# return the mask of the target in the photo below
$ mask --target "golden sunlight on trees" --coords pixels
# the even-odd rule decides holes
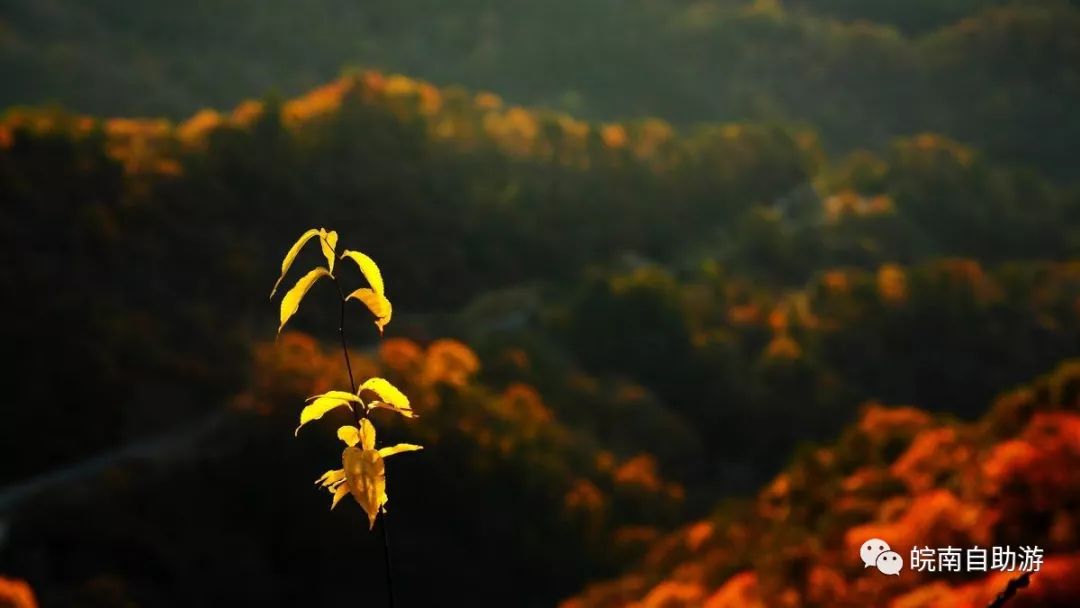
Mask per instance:
[[[6,578],[0,575],[0,608],[37,608],[38,604],[32,589],[26,582],[18,579]]]
[[[475,354],[465,345],[455,340],[441,339],[431,343],[427,349],[422,375],[425,382],[431,384],[442,382],[456,386],[464,386],[468,379],[479,370],[479,361]]]
[[[896,265],[892,264],[886,264],[879,268],[877,275],[878,292],[882,301],[888,303],[900,303],[907,297],[907,285],[906,276],[903,269]]]
[[[923,46],[964,52],[936,58],[958,76],[986,78],[963,57],[1002,35],[1018,50],[1053,29],[1012,30],[1012,19],[967,21],[937,39],[916,42],[886,27],[795,19],[793,6],[852,0],[794,0],[748,9],[691,3],[701,29],[686,31],[653,2],[643,30],[665,23],[682,33],[668,50],[641,46],[641,56],[729,57],[756,50],[729,74],[736,84],[780,57],[818,85],[765,70],[783,94],[673,86],[663,61],[635,76],[603,60],[562,67],[591,70],[588,78],[555,90],[499,89],[505,96],[375,71],[354,71],[294,98],[327,64],[275,95],[226,107],[252,91],[190,100],[191,118],[89,118],[53,109],[11,108],[0,121],[0,230],[13,251],[31,252],[0,268],[5,286],[53,297],[15,300],[4,340],[15,403],[30,403],[62,373],[42,363],[62,352],[79,398],[48,408],[13,407],[0,431],[0,466],[19,484],[206,418],[183,461],[153,457],[111,468],[67,500],[34,502],[4,526],[0,564],[30,582],[43,605],[90,605],[80,593],[116,596],[115,604],[165,605],[178,580],[200,598],[216,587],[224,605],[336,605],[359,587],[310,584],[316,578],[370,582],[372,551],[356,552],[356,541],[377,543],[390,518],[403,521],[398,549],[410,551],[408,605],[429,605],[449,586],[468,585],[475,605],[548,605],[590,586],[572,601],[584,606],[866,606],[902,596],[907,605],[960,605],[1001,589],[996,577],[865,579],[848,558],[857,534],[887,535],[899,542],[1037,542],[1049,551],[1046,572],[1017,603],[1067,598],[1053,590],[1071,579],[1078,545],[1077,362],[998,398],[990,414],[976,421],[994,395],[1075,354],[1080,340],[1080,190],[1003,161],[981,141],[1006,151],[1017,132],[921,134],[910,121],[884,122],[859,137],[873,150],[842,157],[849,145],[802,103],[816,96],[837,123],[862,122],[882,100],[908,99],[906,80],[886,70],[877,81],[863,71],[884,61],[922,81],[945,73],[922,70]],[[972,112],[1021,116],[1043,87],[969,101]],[[294,234],[305,218],[336,218],[371,235],[363,254],[327,227]],[[336,291],[340,346],[318,330],[312,304]],[[613,113],[589,97],[589,87],[614,97],[626,81],[645,82],[651,99],[624,99]],[[475,52],[495,61],[507,23],[497,17],[483,31]],[[528,79],[575,57],[535,54],[520,75]],[[648,114],[673,94],[696,106],[686,114]],[[486,86],[483,70],[437,78],[433,82]],[[442,33],[412,24],[438,50],[466,21]],[[266,260],[275,263],[272,312],[256,300],[269,281]],[[401,302],[413,302],[406,327],[388,326]],[[850,81],[870,81],[865,97],[843,93]],[[1024,146],[1052,147],[1053,139],[1032,132]],[[342,502],[342,511],[282,518]],[[350,350],[345,325],[367,337]],[[251,475],[251,454],[273,475]],[[382,2],[384,25],[402,8]],[[277,337],[260,334],[277,311]],[[197,563],[200,577],[179,577]]]
[[[1066,606],[1075,604],[1080,566],[1075,506],[1080,496],[1080,368],[1074,360],[1019,390],[1004,395],[983,419],[969,424],[909,407],[867,406],[856,424],[831,445],[805,450],[753,500],[653,541],[648,558],[616,580],[597,583],[562,604],[563,608],[591,608],[623,606],[666,608],[771,606],[858,607],[883,605],[892,608],[939,607],[983,608],[1000,593],[1019,572],[972,573],[952,578],[929,572],[905,571],[900,578],[866,573],[858,557],[859,546],[868,538],[882,538],[905,554],[912,546],[947,547],[1038,545],[1047,552],[1043,566],[1006,606]]]

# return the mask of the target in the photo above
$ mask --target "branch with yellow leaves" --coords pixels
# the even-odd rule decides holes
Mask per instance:
[[[388,499],[386,489],[385,458],[398,453],[421,450],[422,445],[402,444],[377,449],[375,428],[369,415],[376,409],[385,409],[409,418],[415,417],[408,398],[387,380],[377,377],[367,379],[358,388],[352,369],[345,330],[346,306],[349,300],[359,301],[370,311],[381,336],[392,315],[392,307],[385,295],[385,285],[379,268],[370,257],[357,251],[346,250],[338,257],[337,252],[338,234],[321,228],[307,230],[288,251],[282,263],[280,276],[271,292],[271,299],[304,245],[317,236],[327,264],[307,272],[284,296],[281,301],[279,335],[287,322],[297,311],[305,295],[321,277],[328,277],[334,281],[340,301],[339,332],[350,390],[333,390],[309,398],[300,415],[300,420],[294,435],[305,425],[340,407],[350,408],[356,424],[338,427],[337,437],[346,444],[342,457],[342,468],[328,470],[314,482],[332,493],[332,510],[346,494],[351,494],[367,515],[370,531],[381,513],[389,606],[393,608],[394,600],[389,538],[386,522],[386,506]],[[334,274],[336,260],[353,260],[368,284],[346,295],[339,277]]]

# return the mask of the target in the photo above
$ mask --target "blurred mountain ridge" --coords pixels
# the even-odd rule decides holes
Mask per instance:
[[[1080,64],[1080,9],[1066,0],[966,0],[903,2],[842,0],[634,2],[556,0],[542,5],[523,1],[438,3],[416,0],[356,4],[342,0],[319,0],[307,3],[210,1],[164,6],[121,0],[31,2],[16,0],[0,9],[0,79],[15,84],[0,93],[0,106],[55,102],[79,111],[107,115],[185,116],[203,107],[231,107],[247,96],[274,90],[291,97],[355,65],[413,74],[439,83],[497,90],[516,103],[554,107],[602,121],[653,115],[683,126],[704,121],[779,121],[816,127],[830,152],[846,152],[858,147],[879,148],[893,138],[933,130],[976,145],[999,160],[1030,165],[1075,182],[1080,84],[1074,66]]]

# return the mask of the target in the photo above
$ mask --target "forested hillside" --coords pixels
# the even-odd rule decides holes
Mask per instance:
[[[35,259],[4,271],[7,288],[28,295],[15,303],[18,316],[30,322],[7,328],[18,395],[27,398],[55,372],[47,357],[56,350],[80,357],[84,386],[119,409],[149,387],[124,387],[121,379],[134,368],[172,386],[177,403],[237,385],[240,367],[197,363],[225,358],[239,361],[266,309],[259,300],[266,259],[304,223],[359,227],[387,270],[404,311],[450,311],[491,290],[539,280],[555,282],[536,306],[537,328],[562,340],[586,366],[642,378],[677,407],[735,399],[723,373],[744,378],[769,348],[793,341],[797,348],[777,351],[795,362],[762,372],[765,403],[785,403],[781,395],[768,395],[768,374],[802,374],[811,385],[838,374],[819,394],[828,403],[873,396],[963,407],[969,413],[994,392],[1052,363],[1075,344],[1076,265],[1056,262],[1076,253],[1078,194],[1026,172],[996,166],[965,147],[929,134],[894,142],[881,157],[864,154],[830,164],[811,133],[752,123],[706,126],[681,133],[659,119],[593,125],[564,115],[506,105],[496,97],[370,72],[340,80],[292,101],[245,102],[225,116],[205,111],[176,126],[163,121],[89,118],[38,110],[11,113],[3,127],[4,238],[13,253],[35,248]],[[930,365],[913,357],[962,358],[974,354],[1006,375],[973,393],[960,367]],[[872,348],[889,355],[888,372],[858,369],[886,365],[859,341],[873,327]],[[615,352],[590,353],[590,346],[628,340]],[[85,422],[110,428],[94,438],[120,432],[97,414]],[[943,377],[928,383],[912,375],[930,367]],[[53,454],[58,460],[80,442],[64,439]],[[624,332],[622,327],[648,323],[647,335]],[[879,341],[891,333],[903,343],[883,348]],[[664,362],[651,361],[656,346],[665,349]],[[620,317],[623,326],[598,321]]]
[[[1075,181],[1080,124],[1074,108],[1080,103],[1080,9],[1067,0],[964,0],[904,2],[836,0],[711,0],[675,2],[576,0],[441,3],[413,0],[354,3],[341,0],[205,2],[162,5],[120,0],[58,0],[46,3],[16,0],[0,8],[0,79],[9,84],[0,95],[0,106],[54,102],[89,113],[183,117],[203,107],[229,108],[248,96],[275,90],[289,97],[336,76],[346,64],[401,71],[442,83],[497,90],[514,102],[558,108],[595,119],[614,120],[653,115],[682,126],[702,121],[777,121],[816,127],[830,151],[882,146],[893,138],[931,130],[977,146],[1002,161],[1034,165],[1049,173]]]
[[[982,419],[966,425],[912,408],[872,405],[835,441],[804,450],[753,499],[726,504],[709,517],[654,542],[641,564],[619,579],[594,585],[579,596],[560,605],[564,608],[623,606],[754,608],[767,606],[892,607],[985,607],[1021,573],[1002,571],[989,573],[905,572],[902,577],[883,576],[857,559],[860,544],[870,538],[887,538],[906,557],[910,546],[1002,547],[1034,544],[1047,552],[1042,568],[1008,605],[1019,607],[1062,607],[1074,605],[1078,591],[1077,512],[1080,460],[1080,364],[1073,360],[1034,382],[1001,395]]]
[[[601,119],[508,102],[496,94],[366,69],[341,77],[295,97],[273,95],[172,120],[97,116],[42,107],[10,109],[0,124],[0,240],[11,263],[0,266],[9,322],[0,325],[8,406],[0,430],[0,510],[10,531],[0,539],[0,572],[27,579],[46,606],[202,605],[334,605],[357,600],[354,583],[374,605],[383,602],[380,548],[351,503],[327,515],[324,495],[310,485],[337,446],[292,437],[300,403],[344,380],[329,291],[313,290],[289,331],[274,342],[277,320],[266,298],[287,245],[311,225],[337,228],[378,260],[394,298],[394,321],[381,342],[370,323],[349,324],[357,373],[389,376],[412,398],[419,420],[384,424],[387,436],[428,446],[420,457],[395,463],[390,520],[402,605],[430,605],[460,594],[474,605],[548,606],[577,593],[582,604],[696,605],[733,584],[763,604],[830,605],[822,597],[862,603],[875,590],[854,584],[839,547],[851,526],[899,524],[919,500],[966,508],[1021,530],[1003,531],[986,522],[960,531],[984,540],[1019,534],[1052,550],[1054,568],[1074,572],[1074,492],[1075,363],[981,417],[994,397],[1080,354],[1080,192],[1072,184],[944,135],[922,131],[886,140],[873,151],[837,152],[810,121],[714,121],[691,125],[659,118]],[[1004,485],[1022,463],[1049,463],[1055,474],[1030,481],[1049,503],[1020,492],[1000,506],[972,478]],[[760,6],[718,13],[772,26],[827,22]],[[765,510],[741,500],[779,473],[786,492]],[[920,454],[948,442],[969,459],[924,468]],[[888,593],[968,593],[905,579]],[[1008,461],[991,472],[979,469],[983,457]],[[1018,464],[1006,458],[1013,448],[1031,457]],[[762,547],[753,557],[730,547]],[[913,406],[889,411],[875,402]],[[811,557],[822,573],[804,572]]]

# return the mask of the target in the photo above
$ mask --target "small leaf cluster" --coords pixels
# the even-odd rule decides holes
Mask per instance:
[[[357,424],[341,426],[337,432],[338,438],[346,444],[340,469],[330,469],[314,482],[333,494],[331,509],[347,494],[351,494],[368,516],[370,529],[388,501],[384,458],[402,452],[422,450],[422,445],[402,444],[376,449],[376,430],[368,416],[374,409],[386,409],[411,419],[416,416],[406,395],[384,378],[372,377],[350,390],[333,390],[310,397],[301,412],[296,434],[306,424],[338,408],[348,408],[354,415]],[[365,305],[375,318],[374,322],[381,335],[392,314],[392,306],[385,294],[385,285],[379,268],[369,256],[357,251],[346,250],[337,255],[338,235],[335,231],[313,228],[303,233],[289,250],[282,262],[281,273],[270,294],[272,298],[304,245],[312,239],[318,237],[322,253],[326,260],[326,266],[320,266],[303,275],[281,300],[279,334],[291,317],[298,311],[301,301],[315,283],[325,276],[337,282],[343,307],[348,300],[356,300]],[[353,260],[369,286],[358,288],[345,296],[335,272],[335,260]]]
[[[300,303],[306,294],[319,279],[326,277],[336,280],[334,273],[338,236],[336,232],[313,228],[305,232],[294,244],[287,253],[282,262],[281,273],[270,294],[272,298],[303,246],[312,238],[319,237],[322,252],[327,262],[327,267],[318,267],[308,272],[286,293],[281,302],[279,334],[289,319],[298,311]],[[392,315],[392,307],[384,292],[385,287],[379,268],[371,258],[361,252],[346,250],[340,255],[340,259],[349,259],[356,263],[370,287],[356,289],[344,298],[348,300],[359,300],[375,315],[375,323],[381,334],[385,325],[389,323]]]

